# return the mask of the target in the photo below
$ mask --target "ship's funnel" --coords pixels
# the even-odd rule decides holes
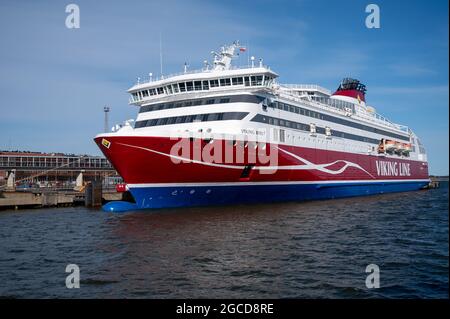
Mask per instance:
[[[344,99],[354,103],[358,103],[365,102],[365,96],[366,88],[364,84],[360,83],[360,81],[356,79],[348,78],[344,78],[341,82],[337,90],[333,95],[334,97],[338,96],[347,97]]]

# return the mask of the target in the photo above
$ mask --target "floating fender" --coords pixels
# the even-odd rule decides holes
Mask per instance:
[[[124,212],[128,211],[137,210],[138,206],[134,203],[123,201],[111,201],[102,206],[103,211],[108,212]]]

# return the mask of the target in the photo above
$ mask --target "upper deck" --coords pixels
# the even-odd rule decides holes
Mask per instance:
[[[139,106],[149,102],[156,101],[162,98],[179,94],[194,92],[214,92],[235,89],[233,90],[246,89],[261,89],[262,87],[269,88],[272,84],[278,75],[262,64],[257,67],[235,67],[225,70],[206,69],[172,75],[156,80],[150,79],[143,83],[138,83],[128,90],[131,95],[130,104],[134,104]]]
[[[411,133],[409,128],[391,121],[375,112],[374,108],[366,105],[364,95],[367,89],[355,79],[344,79],[337,91],[332,95],[330,90],[317,85],[303,84],[279,84],[275,81],[279,75],[264,64],[261,58],[255,65],[254,57],[251,57],[251,65],[238,67],[231,65],[232,58],[236,57],[234,53],[236,49],[240,49],[240,45],[236,42],[231,45],[222,47],[220,53],[212,52],[214,56],[213,66],[206,62],[203,69],[197,70],[188,70],[185,64],[184,72],[153,78],[151,73],[144,82],[139,77],[136,84],[131,87],[128,91],[131,95],[129,103],[134,105],[141,106],[159,102],[189,99],[224,94],[233,94],[242,92],[262,94],[268,96],[290,100],[315,109],[320,109],[339,114],[357,120],[388,128],[406,135]],[[347,97],[347,91],[358,90],[358,99],[352,100]]]
[[[268,67],[263,65],[261,58],[255,67],[255,57],[251,57],[251,66],[237,67],[231,65],[232,59],[237,57],[235,50],[245,51],[245,48],[241,47],[236,40],[232,45],[222,47],[219,53],[212,51],[214,57],[212,66],[205,60],[204,68],[200,70],[188,71],[186,63],[184,68],[184,72],[161,77],[161,78],[153,80],[151,72],[147,81],[143,82],[138,77],[138,82],[127,91],[131,94],[130,103],[140,106],[149,102],[156,101],[168,96],[201,91],[205,92],[244,88],[249,89],[253,88],[270,87],[275,78],[279,76]]]

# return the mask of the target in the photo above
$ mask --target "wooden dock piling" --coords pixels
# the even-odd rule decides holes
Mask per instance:
[[[97,180],[89,183],[87,185],[85,189],[85,206],[88,207],[98,207],[102,205],[102,182]]]

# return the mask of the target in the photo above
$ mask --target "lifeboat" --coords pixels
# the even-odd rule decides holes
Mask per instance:
[[[403,145],[404,143],[396,141],[395,143],[395,147],[394,151],[397,155],[401,155],[403,151],[404,146]]]
[[[402,144],[402,148],[401,150],[403,155],[410,155],[408,154],[412,151],[412,147],[410,143],[404,143]]]
[[[390,140],[386,140],[385,143],[385,150],[388,152],[392,152],[396,151],[398,147],[398,143],[395,141]]]

